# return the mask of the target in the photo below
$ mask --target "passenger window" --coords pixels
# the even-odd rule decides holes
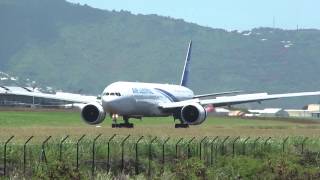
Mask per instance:
[[[137,89],[136,88],[132,88],[132,90],[134,94],[139,93]]]

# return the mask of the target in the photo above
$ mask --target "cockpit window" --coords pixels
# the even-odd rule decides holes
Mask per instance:
[[[107,92],[103,94],[106,96],[120,96],[122,95],[118,92],[109,92],[111,93]]]

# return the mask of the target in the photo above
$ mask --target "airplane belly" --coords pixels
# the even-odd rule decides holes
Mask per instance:
[[[154,104],[154,102],[146,101],[137,101],[136,103],[136,107],[133,113],[135,115],[153,116],[159,116],[163,115],[163,112],[159,109],[157,104]]]
[[[129,97],[125,97],[123,98],[119,98],[110,102],[103,102],[103,105],[105,109],[108,113],[117,114],[126,114],[132,112],[135,108],[136,103],[134,98]]]
[[[131,116],[129,115],[136,116],[164,116],[163,112],[159,109],[157,104],[153,101],[146,99],[137,99],[133,97],[122,97],[124,98],[119,98],[110,102],[103,102],[103,105],[105,109],[108,113]]]

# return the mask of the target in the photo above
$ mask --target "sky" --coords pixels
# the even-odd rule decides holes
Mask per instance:
[[[320,29],[320,0],[314,0],[238,0],[168,0],[105,0],[66,0],[75,3],[86,4],[95,8],[120,11],[121,10],[127,10],[134,14],[155,14],[163,16],[169,16],[178,19],[183,19],[188,22],[192,22],[204,26],[215,28],[222,28],[228,30],[248,30],[259,27],[272,27],[286,29],[307,28],[311,28]]]

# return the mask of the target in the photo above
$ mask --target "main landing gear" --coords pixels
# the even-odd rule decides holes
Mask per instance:
[[[132,128],[134,127],[133,123],[129,123],[129,117],[125,116],[123,116],[124,123],[119,123],[118,125],[117,120],[118,116],[117,114],[113,114],[112,117],[112,122],[113,120],[112,124],[112,128]]]
[[[189,128],[189,125],[188,124],[180,123],[179,124],[175,124],[175,128]]]
[[[133,123],[129,123],[129,117],[127,116],[123,116],[124,123],[119,123],[119,124],[117,123],[118,115],[119,114],[112,114],[111,119],[112,117],[112,128],[133,128],[134,126],[134,124]],[[189,128],[189,124],[184,123],[183,121],[179,119],[180,123],[175,124],[175,128]]]

